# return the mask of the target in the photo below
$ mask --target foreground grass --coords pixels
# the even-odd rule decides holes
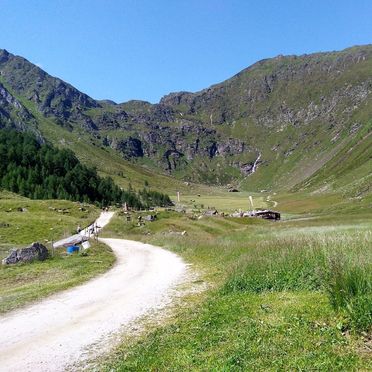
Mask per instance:
[[[106,365],[104,369],[122,371],[127,370],[146,371],[165,370],[169,371],[188,370],[216,370],[221,371],[246,370],[350,370],[365,365],[351,346],[352,342],[337,329],[337,322],[325,296],[315,293],[284,293],[279,294],[269,293],[261,295],[242,294],[214,295],[209,298],[190,315],[190,311],[181,313],[174,323],[154,331],[129,349],[123,345],[116,353],[116,357]]]
[[[117,216],[105,231],[108,235],[144,241],[163,246],[179,254],[199,269],[210,286],[208,291],[198,295],[161,327],[156,327],[135,341],[127,341],[101,366],[102,370],[124,371],[129,370],[255,370],[372,370],[371,347],[372,303],[371,277],[372,249],[371,215],[346,215],[329,214],[318,210],[311,218],[300,218],[274,223],[252,219],[204,218],[200,220],[167,212],[160,213],[157,221],[140,227]]]

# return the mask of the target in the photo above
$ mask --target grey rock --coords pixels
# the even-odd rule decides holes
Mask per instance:
[[[12,249],[7,257],[2,260],[2,264],[4,265],[9,264],[14,264],[18,262],[17,255],[17,251],[16,249]]]
[[[142,157],[144,156],[144,152],[142,147],[142,143],[139,139],[131,137],[128,138],[124,140],[118,141],[117,140],[116,149],[119,151],[123,154],[124,158],[130,159],[131,158],[135,158]]]
[[[15,264],[21,262],[30,262],[35,260],[44,261],[48,256],[48,251],[46,247],[40,243],[37,242],[26,248],[17,249],[13,249],[7,257],[2,260],[2,265]]]
[[[169,149],[171,150],[167,150],[164,154],[164,158],[167,163],[167,169],[170,173],[173,170],[177,169],[182,163],[183,161],[184,154],[174,149]]]
[[[241,172],[245,175],[247,176],[247,175],[251,174],[253,169],[254,163],[255,162],[249,162],[251,163],[242,164],[240,167]]]

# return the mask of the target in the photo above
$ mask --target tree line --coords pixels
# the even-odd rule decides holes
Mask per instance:
[[[0,187],[33,199],[61,199],[92,203],[105,206],[115,203],[126,203],[130,206],[137,209],[154,206],[166,206],[172,204],[169,196],[155,191],[143,190],[137,194],[133,189],[123,190],[116,185],[111,178],[98,176],[96,169],[82,165],[72,151],[67,149],[59,149],[49,144],[41,144],[29,133],[22,133],[12,130],[0,129]]]
[[[149,208],[155,206],[162,206],[164,206],[162,207],[174,205],[173,204],[168,195],[155,191],[150,190],[146,188],[142,189],[144,190],[139,191],[139,195],[142,203],[145,208]]]

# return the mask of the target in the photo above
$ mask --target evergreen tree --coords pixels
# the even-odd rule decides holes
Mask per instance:
[[[0,187],[30,198],[39,199],[64,199],[96,203],[102,206],[106,206],[112,203],[127,203],[130,207],[138,208],[156,206],[166,206],[172,204],[168,195],[144,189],[138,195],[130,185],[127,191],[119,188],[112,179],[99,177],[96,170],[81,164],[72,151],[66,149],[60,150],[48,144],[39,144],[30,133],[21,133],[11,130],[0,129]]]

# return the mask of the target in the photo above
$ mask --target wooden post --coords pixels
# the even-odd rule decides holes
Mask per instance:
[[[249,198],[252,208],[252,210],[254,210],[253,197],[251,196],[249,196]]]

